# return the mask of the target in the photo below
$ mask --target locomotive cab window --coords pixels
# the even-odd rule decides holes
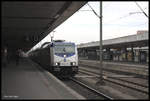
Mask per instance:
[[[75,45],[69,44],[65,45],[67,44],[62,44],[64,45],[55,45],[55,49],[54,47],[55,51],[55,53],[75,53]]]

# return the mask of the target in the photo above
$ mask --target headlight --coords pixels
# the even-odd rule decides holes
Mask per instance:
[[[67,55],[64,55],[64,59],[66,56]]]
[[[74,66],[76,65],[76,62],[71,62],[71,65]]]
[[[61,64],[56,62],[55,65],[57,66]]]
[[[74,63],[73,61],[73,65],[76,65],[75,61]]]

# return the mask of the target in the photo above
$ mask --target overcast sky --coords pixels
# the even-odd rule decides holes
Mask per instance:
[[[111,2],[106,1],[108,2],[103,2],[103,40],[115,38],[124,36],[136,34],[137,30],[148,30],[148,18],[144,15],[140,9],[136,4],[136,3],[132,1],[131,3],[130,1],[124,2],[117,2],[119,1],[113,2],[115,1]],[[75,13],[69,18],[54,30],[56,32],[51,32],[50,35],[54,34],[54,39],[62,39],[67,41],[74,42],[77,44],[90,42],[95,41],[99,41],[100,33],[100,19],[92,12],[90,7],[87,4],[80,9],[80,10]],[[145,2],[137,2],[148,16],[149,16],[148,10],[149,12],[149,7],[148,1],[143,1]],[[94,9],[97,14],[100,15],[100,11],[99,2],[96,2],[92,1],[94,2],[89,2],[90,6]],[[47,37],[39,43],[41,44],[47,41],[50,41],[50,36],[47,36]],[[137,12],[132,14],[131,15],[132,12]],[[39,46],[39,44],[35,46]]]

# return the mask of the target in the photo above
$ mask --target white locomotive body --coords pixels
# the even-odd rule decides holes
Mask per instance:
[[[31,57],[32,60],[38,63],[43,67],[53,73],[58,76],[64,77],[73,76],[78,73],[78,55],[77,48],[75,44],[76,43],[61,41],[54,41],[50,43],[48,43],[45,45],[44,46],[46,47],[42,47],[42,48],[35,51],[31,52],[32,56]]]

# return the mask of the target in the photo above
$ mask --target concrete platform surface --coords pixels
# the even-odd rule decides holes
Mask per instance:
[[[1,92],[2,99],[86,99],[80,95],[76,92],[68,87],[55,77],[50,73],[47,71],[43,69],[38,65],[32,62],[31,60],[27,59],[22,59],[19,65],[17,67],[16,64],[14,62],[10,62],[6,67],[1,67],[1,80],[2,82],[1,89],[2,87]]]

